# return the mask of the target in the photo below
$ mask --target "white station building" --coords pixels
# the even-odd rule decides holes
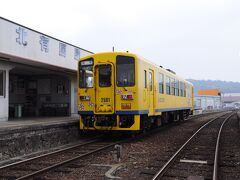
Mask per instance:
[[[49,36],[26,27],[8,20],[0,17],[0,121],[5,121],[16,118],[35,117],[70,116],[77,116],[77,62],[79,58],[93,53],[86,50]]]

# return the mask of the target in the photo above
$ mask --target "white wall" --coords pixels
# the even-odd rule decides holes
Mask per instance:
[[[72,76],[69,76],[70,82],[71,80],[70,88],[71,94],[70,92],[71,96],[71,100],[70,98],[71,104],[70,102],[71,106],[71,116],[76,117],[80,116],[78,115],[78,111],[77,104],[78,100],[77,97],[78,99],[77,92],[77,78]]]
[[[34,62],[38,62],[47,64],[67,69],[72,70],[77,70],[77,63],[78,57],[75,57],[75,51],[77,48],[80,52],[80,57],[85,56],[92,53],[87,51],[53,38],[38,32],[34,31],[30,29],[14,23],[1,18],[0,19],[0,54],[23,58],[28,61]],[[59,54],[63,51],[60,51],[60,44],[66,45],[66,54],[62,56]],[[44,49],[43,42],[41,39],[42,36],[47,39],[48,43],[45,44],[49,47]]]
[[[221,97],[219,96],[195,96],[195,108],[200,108],[204,110],[208,110],[209,106],[210,107],[214,109],[220,109],[221,107]]]
[[[55,66],[61,68],[72,71],[77,71],[77,63],[79,58],[83,57],[92,53],[86,50],[46,35],[5,19],[0,17],[0,56],[7,58],[11,61],[27,64],[29,63],[37,65],[41,63],[42,64]],[[12,67],[2,64],[5,62],[0,60],[0,69],[7,70],[6,91],[6,98],[0,97],[0,121],[8,119],[9,94],[8,88],[9,80],[9,70]],[[72,77],[71,80],[71,113],[73,114],[77,113],[77,108],[76,89],[77,85],[76,78],[78,77]],[[65,51],[61,51],[60,44],[63,44],[65,48]],[[76,56],[75,52],[79,50],[80,54]],[[48,41],[43,41],[43,37],[46,40]]]
[[[0,63],[0,70],[5,70],[6,72],[6,77],[5,94],[5,98],[4,96],[0,96],[0,121],[7,121],[8,119],[8,111],[9,105],[8,107],[9,99],[9,71],[12,67],[4,63],[1,63],[1,60]]]

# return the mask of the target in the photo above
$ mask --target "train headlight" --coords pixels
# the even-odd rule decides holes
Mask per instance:
[[[83,101],[90,101],[90,96],[80,96],[80,100]]]
[[[126,94],[122,95],[121,94],[121,99],[124,100],[133,100],[133,95],[129,94],[128,95]]]

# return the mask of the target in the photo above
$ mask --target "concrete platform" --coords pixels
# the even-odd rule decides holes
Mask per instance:
[[[3,131],[5,131],[7,129],[13,129],[30,127],[39,126],[46,126],[60,124],[75,122],[79,121],[79,118],[77,117],[39,117],[35,118],[27,118],[11,119],[8,121],[0,122],[0,132]]]
[[[0,161],[5,161],[12,158],[36,152],[44,151],[53,148],[78,141],[81,137],[79,131],[79,117],[72,118],[74,117],[53,117],[47,118],[43,118],[32,118],[18,119],[10,120],[6,122],[0,122]]]

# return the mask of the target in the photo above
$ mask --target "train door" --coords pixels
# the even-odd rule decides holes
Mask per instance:
[[[95,113],[104,114],[113,114],[114,112],[114,91],[115,93],[114,86],[114,69],[112,64],[101,64],[96,66],[95,67],[96,86],[95,91]]]
[[[154,113],[154,74],[153,70],[149,70],[149,115],[153,115]]]

